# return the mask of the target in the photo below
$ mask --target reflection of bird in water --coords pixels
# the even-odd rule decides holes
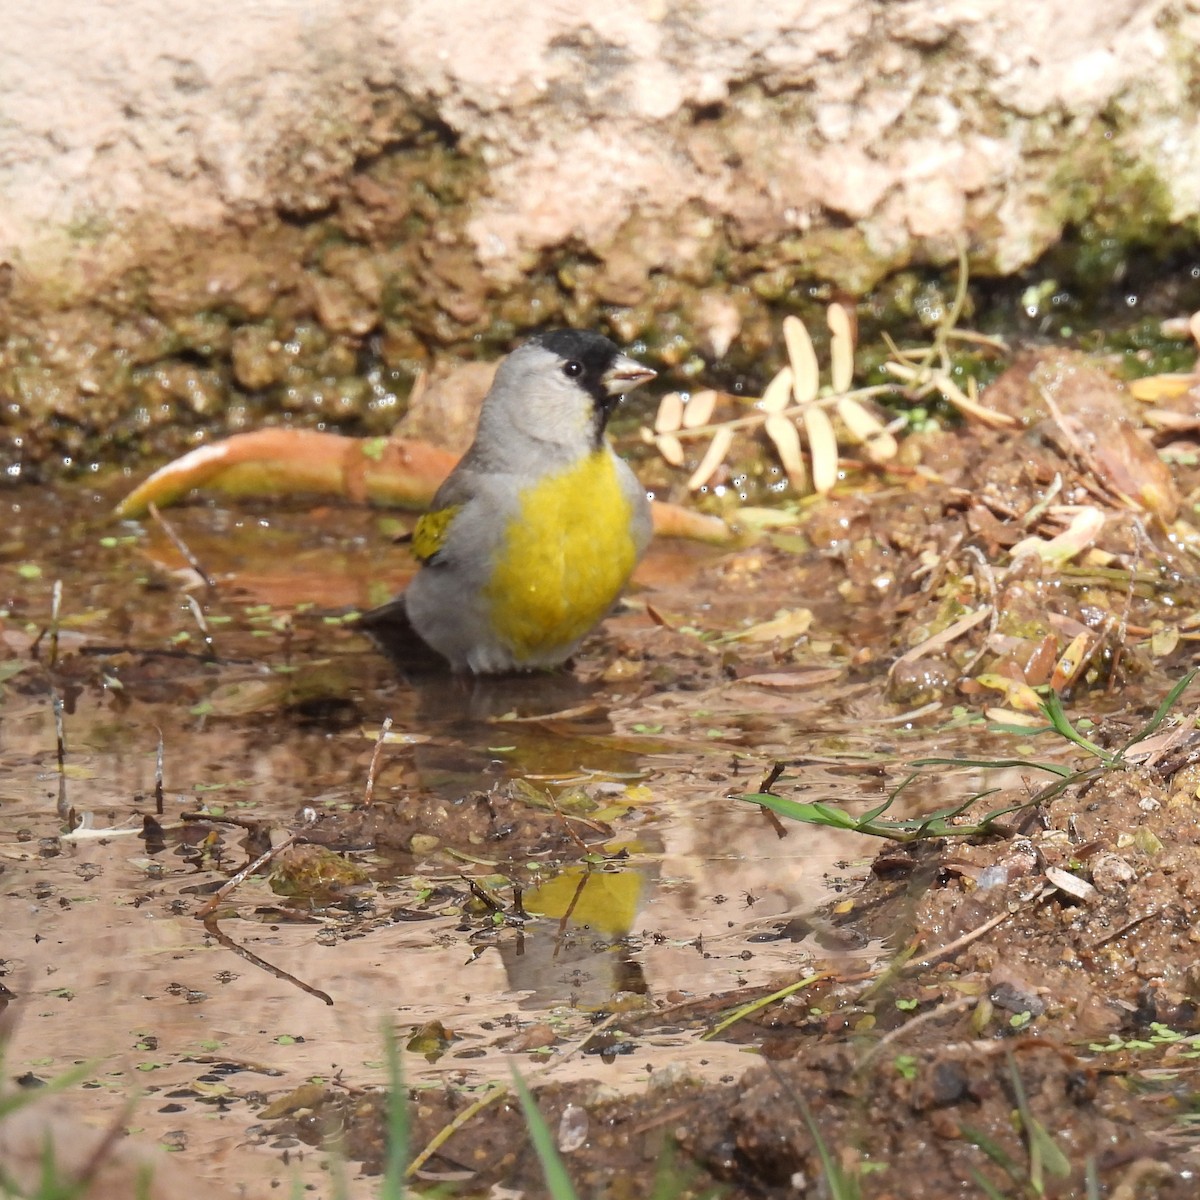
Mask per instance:
[[[562,1005],[587,1009],[607,1007],[618,993],[644,994],[649,990],[641,965],[624,939],[631,930],[651,868],[644,865],[637,868],[593,869],[586,866],[569,866],[523,898],[524,907],[531,916],[540,917],[514,936],[510,934],[500,939],[499,948],[511,988],[529,993],[522,1003],[527,1008],[547,1008]]]

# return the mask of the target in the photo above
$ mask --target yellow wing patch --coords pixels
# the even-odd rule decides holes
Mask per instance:
[[[607,613],[631,574],[638,554],[631,532],[632,506],[621,486],[612,455],[605,449],[588,456],[580,463],[529,488],[522,494],[518,513],[511,519],[497,548],[495,565],[487,590],[495,632],[510,646],[519,663],[574,643]]]
[[[411,543],[412,553],[421,563],[427,563],[433,559],[443,547],[449,527],[460,509],[461,505],[454,505],[424,513],[419,519],[414,527]]]

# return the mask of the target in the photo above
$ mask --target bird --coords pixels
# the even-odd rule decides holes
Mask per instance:
[[[502,361],[481,407],[474,440],[415,525],[410,545],[420,567],[404,593],[359,618],[359,624],[405,674],[437,668],[458,674],[495,675],[561,666],[614,605],[651,539],[651,511],[645,492],[628,464],[616,454],[604,433],[610,416],[627,392],[653,379],[656,373],[620,350],[609,338],[586,330],[556,329],[531,337]]]

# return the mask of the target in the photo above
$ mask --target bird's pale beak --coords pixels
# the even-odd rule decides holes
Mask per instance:
[[[602,382],[607,393],[613,398],[628,392],[654,378],[658,373],[623,354],[619,354],[602,377]]]

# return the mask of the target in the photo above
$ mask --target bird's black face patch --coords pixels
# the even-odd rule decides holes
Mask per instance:
[[[605,386],[603,378],[620,353],[619,348],[608,338],[591,332],[567,329],[550,331],[534,337],[531,341],[560,357],[563,361],[561,369],[566,377],[575,380],[592,398],[596,413],[596,437],[599,442],[610,414],[619,398],[610,394]]]

